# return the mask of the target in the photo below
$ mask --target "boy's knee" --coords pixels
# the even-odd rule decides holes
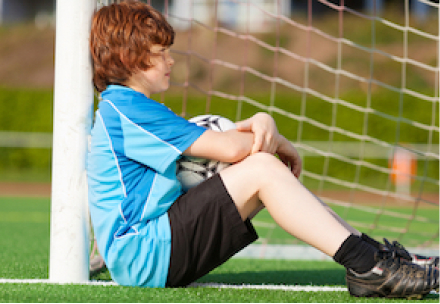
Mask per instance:
[[[248,157],[249,160],[253,162],[252,166],[259,170],[264,171],[261,173],[268,172],[272,172],[277,170],[283,168],[284,164],[276,157],[273,155],[269,153],[263,152],[258,152]]]

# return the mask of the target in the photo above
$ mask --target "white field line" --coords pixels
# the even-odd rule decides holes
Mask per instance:
[[[119,285],[112,281],[88,281],[80,283],[64,283],[54,282],[47,279],[6,279],[0,278],[0,284],[6,284],[4,283],[15,284],[43,284],[64,285],[91,285],[112,286],[116,286]]]
[[[347,287],[327,286],[315,286],[309,285],[305,286],[297,285],[255,285],[247,284],[237,285],[218,283],[193,283],[188,287],[202,287],[222,289],[246,289],[269,290],[297,291],[314,292],[318,292],[347,291]],[[118,284],[112,281],[89,281],[81,283],[61,283],[53,282],[47,279],[4,279],[0,278],[0,284],[42,284],[65,285],[69,284],[72,285],[84,285],[107,286],[118,286]],[[439,293],[435,291],[431,291],[430,294],[438,295]]]
[[[305,286],[297,285],[252,285],[248,284],[236,285],[217,283],[194,283],[189,286],[192,287],[205,287],[214,288],[237,289],[248,289],[271,290],[296,291],[316,292],[321,291],[347,291],[347,287],[325,286],[315,286],[309,285]]]
[[[247,284],[237,285],[217,283],[194,283],[188,286],[191,287],[204,287],[213,288],[236,289],[252,289],[273,290],[296,291],[311,291],[309,292],[318,291],[347,291],[347,288],[343,287],[319,286],[314,286],[310,285],[306,286],[294,285],[253,285]],[[60,284],[51,281],[47,279],[0,279],[0,284],[8,283],[13,284]],[[79,283],[75,283],[71,285],[89,285],[112,286],[117,286],[116,282],[110,281],[89,281],[87,282]],[[61,283],[64,284],[71,284],[69,283]]]

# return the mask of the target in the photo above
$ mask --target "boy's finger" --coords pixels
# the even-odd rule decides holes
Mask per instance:
[[[276,153],[277,149],[277,145],[273,140],[270,145],[269,152],[272,154]]]
[[[249,120],[247,118],[247,120],[236,122],[236,129],[240,131],[251,131],[251,126],[252,126]]]
[[[254,143],[252,147],[251,154],[257,153],[257,152],[261,151],[262,145],[262,140],[259,138],[261,137],[255,136]]]

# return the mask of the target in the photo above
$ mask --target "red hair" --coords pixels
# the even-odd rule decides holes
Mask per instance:
[[[132,73],[139,70],[146,70],[152,66],[150,62],[151,56],[154,56],[150,52],[152,45],[157,44],[165,46],[169,46],[173,44],[175,34],[173,29],[161,13],[150,6],[139,1],[128,1],[117,4],[112,4],[102,8],[94,14],[92,22],[90,41],[90,49],[92,57],[93,67],[93,82],[96,89],[101,93],[110,84],[116,83],[121,84],[128,80]]]

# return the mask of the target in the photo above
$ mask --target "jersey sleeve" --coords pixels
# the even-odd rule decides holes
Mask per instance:
[[[151,100],[150,102],[141,104],[135,107],[131,106],[117,108],[112,104],[110,104],[114,111],[118,112],[119,116],[123,139],[122,149],[124,154],[129,158],[146,165],[158,172],[164,173],[170,164],[176,160],[206,129],[188,121],[174,113],[165,106]]]

